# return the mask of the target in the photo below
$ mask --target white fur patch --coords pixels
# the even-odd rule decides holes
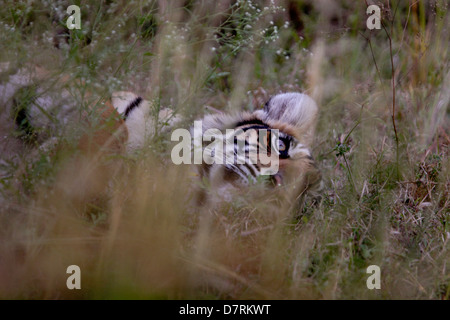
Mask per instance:
[[[128,130],[128,138],[127,147],[128,151],[138,150],[144,147],[146,142],[155,135],[156,127],[156,120],[152,112],[152,107],[150,102],[146,100],[142,100],[128,115],[125,122]],[[139,97],[139,96],[131,92],[121,91],[119,92],[113,92],[111,102],[118,112],[118,113],[123,115],[129,105]],[[164,108],[159,111],[158,120],[158,128],[164,131],[180,121],[180,118],[173,115],[173,111],[168,108]]]

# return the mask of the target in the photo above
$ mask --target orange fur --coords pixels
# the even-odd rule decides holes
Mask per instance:
[[[100,117],[100,122],[96,125],[94,129],[89,132],[84,134],[80,140],[78,146],[81,151],[86,154],[91,155],[98,152],[110,154],[110,153],[119,154],[125,150],[125,145],[128,138],[128,131],[125,125],[125,121],[120,116],[117,111],[109,101],[106,101],[102,106],[96,109]]]

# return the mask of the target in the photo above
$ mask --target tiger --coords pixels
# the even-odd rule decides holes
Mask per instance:
[[[266,145],[258,147],[268,150],[270,156],[276,155],[278,171],[264,175],[265,166],[248,158],[230,163],[208,163],[194,164],[192,170],[197,181],[193,183],[202,187],[194,188],[197,205],[208,206],[230,201],[257,185],[262,186],[262,194],[274,194],[293,203],[301,203],[307,193],[317,193],[321,188],[321,175],[311,151],[317,119],[318,107],[314,100],[306,94],[295,92],[275,94],[264,105],[253,112],[240,112],[232,114],[220,113],[205,115],[202,119],[202,134],[214,128],[225,135],[228,129],[240,130],[244,140],[249,138],[247,133],[254,134],[262,131],[266,132]],[[146,141],[155,134],[157,126],[167,131],[174,128],[182,119],[169,108],[162,108],[155,118],[151,102],[132,92],[126,91],[112,92],[110,98],[95,105],[90,110],[97,113],[101,123],[94,131],[82,136],[78,144],[79,149],[88,154],[104,151],[112,153],[132,153],[145,147]],[[9,80],[0,84],[0,103],[9,106],[13,114],[16,127],[28,136],[38,136],[49,129],[53,132],[71,125],[79,125],[80,109],[72,100],[70,93],[64,89],[56,94],[44,86],[37,85],[43,78],[47,78],[49,74],[35,67],[32,71],[22,69],[9,75]],[[240,155],[237,150],[240,138],[233,140],[234,145],[232,157],[237,159]],[[215,152],[203,144],[203,151]],[[34,90],[29,98],[30,86]],[[246,140],[244,144],[248,149],[249,144]],[[60,121],[49,121],[56,118]],[[276,141],[272,141],[276,133]],[[270,146],[274,142],[275,148]]]

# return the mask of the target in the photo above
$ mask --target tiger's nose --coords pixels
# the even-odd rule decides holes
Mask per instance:
[[[272,176],[274,181],[277,187],[278,186],[282,186],[283,181],[282,177],[280,173],[278,173]]]

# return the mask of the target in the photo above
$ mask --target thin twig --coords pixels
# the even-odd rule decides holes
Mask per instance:
[[[350,167],[349,166],[347,160],[345,156],[345,154],[343,154],[343,156],[346,166],[347,166],[347,170],[349,174],[350,181],[355,192],[357,192],[355,183],[354,182]]]
[[[371,52],[372,58],[374,62],[380,82],[381,86],[382,86],[383,94],[386,96],[384,88],[380,71],[377,64],[375,56],[373,51],[373,47],[372,46],[370,37],[366,37],[362,32],[359,32],[361,36],[365,38],[369,45]]]
[[[391,67],[392,89],[392,96],[393,94],[392,103],[392,121],[395,135],[396,147],[396,167],[397,179],[399,179],[399,142],[395,119],[396,103],[396,96],[395,91],[396,93],[395,80],[395,69],[393,60],[392,45],[392,38],[382,20],[381,23],[385,31],[389,41],[390,57],[391,63]]]

